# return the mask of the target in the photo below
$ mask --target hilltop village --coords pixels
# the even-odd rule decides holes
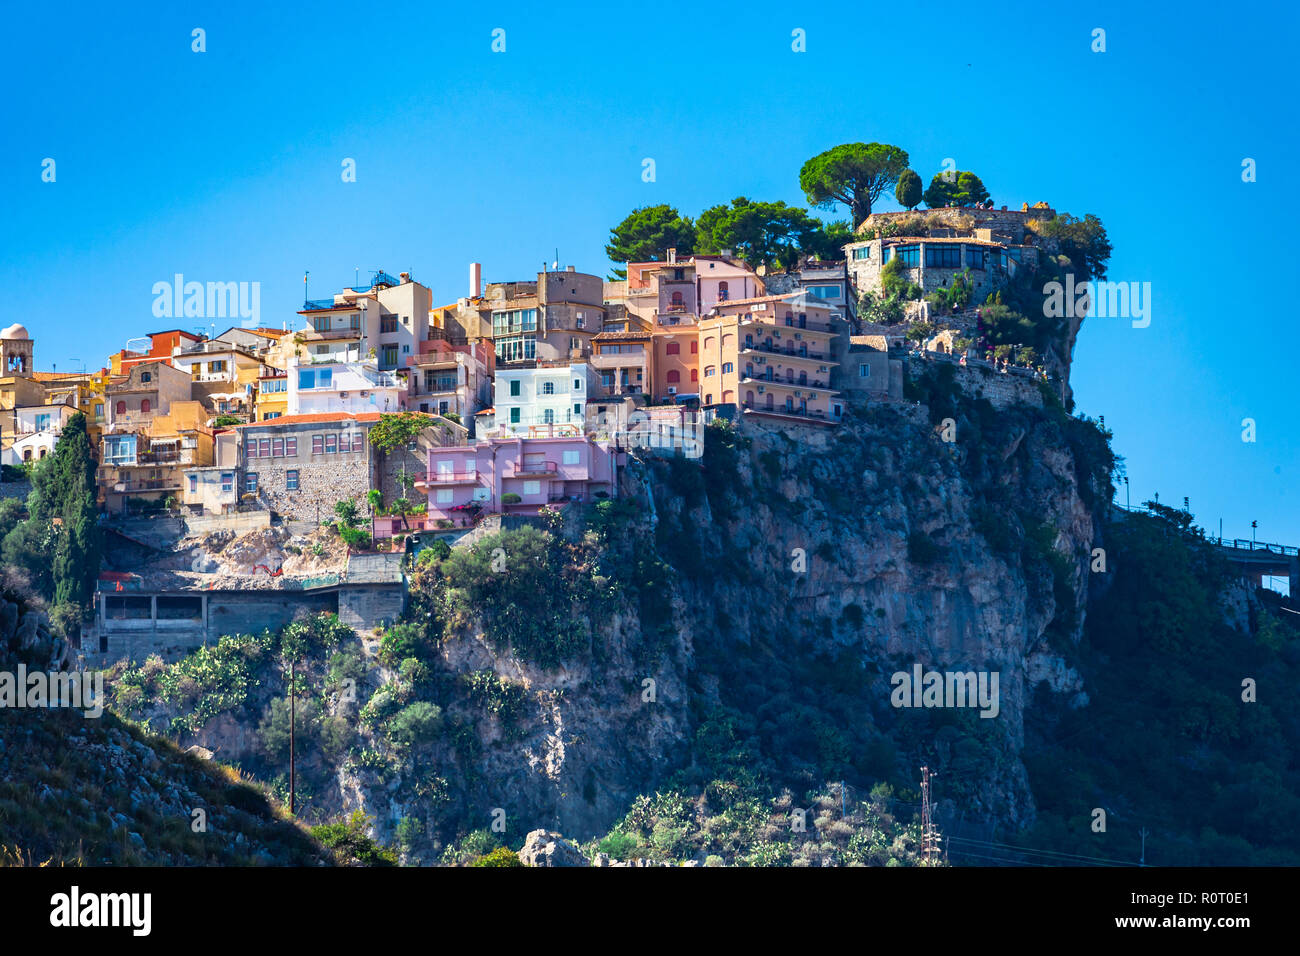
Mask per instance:
[[[281,327],[153,330],[90,373],[34,371],[34,340],[19,323],[0,332],[0,444],[9,479],[51,453],[70,416],[81,411],[97,460],[96,495],[109,545],[82,651],[108,659],[179,650],[235,629],[285,618],[296,606],[335,610],[356,625],[394,619],[402,608],[400,556],[414,542],[441,536],[449,541],[537,513],[619,496],[619,473],[630,452],[699,456],[701,426],[716,419],[765,422],[793,436],[838,427],[849,405],[903,402],[909,361],[950,362],[964,388],[997,404],[1042,402],[1043,384],[1064,395],[1076,322],[1039,346],[999,343],[995,321],[1009,312],[1000,295],[1058,251],[1043,229],[1057,214],[1043,203],[1014,210],[983,206],[868,215],[837,262],[804,257],[789,271],[753,266],[732,253],[680,255],[670,247],[656,261],[628,262],[615,281],[568,266],[517,281],[483,282],[481,265],[470,263],[466,295],[444,305],[408,273],[384,273],[304,304],[296,320]],[[343,537],[323,542],[311,534],[339,516]]]

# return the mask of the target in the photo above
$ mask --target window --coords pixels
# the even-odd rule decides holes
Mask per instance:
[[[680,372],[677,370],[670,370],[667,374],[667,381],[669,384],[680,383]]]
[[[554,424],[554,410],[549,408],[544,410],[543,415],[543,424]]]
[[[535,495],[540,494],[540,481],[536,480],[526,480],[523,485],[523,494],[528,495]]]
[[[680,347],[679,343],[672,342],[674,343],[668,343],[666,347],[666,355],[676,355],[680,354]]]
[[[582,382],[579,378],[574,380],[573,391],[576,392],[582,390]]]
[[[315,387],[315,382],[316,374],[314,370],[300,370],[298,378],[298,389],[311,389]]]
[[[225,472],[221,474],[221,490],[224,494],[233,492],[234,486],[234,472]]]
[[[324,436],[325,447],[324,449],[326,454],[337,454],[337,443],[338,435],[331,433]]]
[[[354,313],[349,315],[349,328],[353,330],[360,330],[360,313]]]
[[[860,364],[858,370],[859,378],[868,378],[870,375],[870,366],[866,364]]]
[[[581,417],[582,413],[582,405],[579,403],[575,403],[573,407],[573,414],[578,417]]]
[[[353,433],[351,447],[353,453],[360,453],[364,452],[364,436],[361,432]]]
[[[191,494],[197,493],[198,479],[197,475],[191,474],[188,476],[189,482],[189,490]]]
[[[318,345],[314,347],[314,354],[319,355],[327,355],[329,352],[329,345]]]
[[[520,423],[520,413],[521,411],[518,407],[510,408],[510,423],[515,424]]]
[[[380,318],[380,334],[397,332],[397,315],[382,315]]]
[[[722,369],[723,374],[729,374],[734,371],[734,367],[733,363],[728,362],[723,364]]]
[[[324,453],[324,436],[318,434],[312,436],[312,454],[316,455]]]
[[[949,244],[937,245],[932,243],[926,245],[925,261],[927,268],[961,268],[961,247],[957,244]]]
[[[152,373],[148,372],[142,372],[141,377],[141,383],[150,383],[152,380]]]
[[[286,491],[294,491],[299,489],[299,470],[287,470],[285,478],[286,484]]]
[[[285,452],[287,457],[296,457],[298,452],[297,445],[297,437],[292,438],[287,438],[285,441]]]
[[[255,494],[258,489],[258,473],[247,473],[245,477],[245,493]]]
[[[258,457],[258,444],[256,439],[247,439],[246,452],[248,458],[254,458]]]
[[[126,401],[118,401],[116,404],[116,414],[121,415],[126,415]]]
[[[570,350],[577,350],[581,348],[582,344],[581,339],[575,336],[570,336]]]
[[[870,258],[870,245],[853,249],[852,258],[855,260],[866,260]]]
[[[835,298],[841,296],[841,290],[839,286],[835,285],[827,285],[823,286],[808,286],[805,291],[815,297],[824,299]]]
[[[727,281],[720,281],[718,287],[719,299],[725,301],[729,299],[729,289]]]
[[[576,450],[566,450],[562,452],[562,463],[566,465],[574,465],[579,464],[580,458],[580,452]]]
[[[678,308],[684,307],[684,300],[683,295],[680,291],[672,292],[671,301],[671,307]]]
[[[329,330],[331,321],[328,315],[323,317],[312,317],[312,323],[313,329],[317,332],[324,332]]]
[[[227,364],[225,360],[218,360],[209,362],[209,373],[218,373],[225,372]]]
[[[273,412],[268,412],[263,415],[263,421],[269,420],[281,417],[282,413],[278,411]]]
[[[969,268],[981,270],[985,270],[985,251],[982,247],[972,246],[967,246],[966,251],[966,263]]]
[[[692,383],[698,382],[698,369],[690,369],[690,379]]]
[[[705,367],[704,374],[705,378],[714,376],[716,373],[716,367],[711,365]]]
[[[602,372],[602,386],[606,389],[612,388],[614,384],[614,376],[612,372]]]
[[[395,345],[386,345],[382,347],[380,359],[382,367],[395,367],[398,363],[398,347]]]
[[[449,504],[453,501],[454,493],[452,489],[438,489],[436,492],[436,503],[441,504]]]
[[[272,439],[272,449],[271,453],[272,457],[284,457],[284,440],[281,438]]]
[[[258,443],[259,447],[258,457],[266,458],[271,456],[271,446],[270,439],[260,439]]]
[[[698,354],[698,341],[692,341],[690,344],[690,354]]]
[[[542,389],[542,394],[547,395],[553,395],[555,392],[555,386],[553,382],[544,382]]]
[[[914,244],[893,247],[894,257],[901,258],[905,267],[916,267],[920,264],[919,253],[919,246]]]
[[[509,385],[509,393],[511,397],[517,397],[521,395],[521,382],[518,380],[510,380]]]
[[[141,402],[141,414],[146,414],[150,413],[151,409],[151,404],[149,399],[143,399]]]

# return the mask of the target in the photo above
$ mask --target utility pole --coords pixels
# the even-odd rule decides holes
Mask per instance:
[[[931,866],[931,856],[938,838],[933,831],[931,800],[931,778],[938,775],[931,773],[926,765],[921,768],[922,778],[921,782],[922,800],[922,865]]]
[[[1141,842],[1140,866],[1145,866],[1145,840],[1148,834],[1148,830],[1144,827],[1140,830]]]
[[[289,688],[290,694],[291,719],[290,740],[290,815],[296,815],[296,793],[295,738],[296,714],[295,658],[290,659],[290,684]]]
[[[1124,476],[1124,481],[1126,493],[1126,510],[1131,510],[1130,480],[1129,480],[1128,476]]]

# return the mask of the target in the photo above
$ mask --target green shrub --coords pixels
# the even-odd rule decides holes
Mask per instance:
[[[518,855],[507,847],[502,846],[497,848],[473,861],[469,866],[476,867],[524,867],[523,863],[519,860]]]

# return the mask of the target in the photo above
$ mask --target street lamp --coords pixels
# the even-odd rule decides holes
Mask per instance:
[[[1128,476],[1125,476],[1123,480],[1125,485],[1126,495],[1126,510],[1131,510],[1130,481]]]
[[[1256,537],[1257,521],[1253,520],[1251,523],[1252,533],[1252,551],[1254,548]]]

